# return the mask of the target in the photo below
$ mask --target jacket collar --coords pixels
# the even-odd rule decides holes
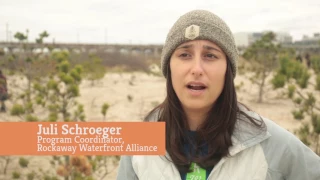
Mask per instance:
[[[272,135],[268,132],[266,124],[264,122],[262,117],[256,113],[252,111],[248,111],[247,109],[240,105],[239,106],[240,110],[248,116],[247,118],[245,115],[241,114],[238,117],[237,123],[236,123],[234,132],[232,136],[232,144],[233,144],[229,149],[230,155],[233,156],[238,153],[257,144],[258,144],[267,139]],[[260,128],[256,126],[252,123],[251,122],[248,117],[251,118],[257,122],[258,124],[262,124],[262,127]]]

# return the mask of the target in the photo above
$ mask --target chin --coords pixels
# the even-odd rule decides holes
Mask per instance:
[[[183,107],[190,110],[202,110],[210,108],[212,105],[206,104],[202,102],[185,102],[187,103],[182,103]]]

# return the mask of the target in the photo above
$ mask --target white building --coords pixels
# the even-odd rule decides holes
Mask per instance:
[[[293,38],[292,37],[289,33],[285,32],[276,32],[276,41],[280,43],[288,44],[293,42]]]
[[[234,36],[236,45],[239,47],[247,47],[249,44],[249,33],[243,32],[238,32],[240,33],[235,33]]]

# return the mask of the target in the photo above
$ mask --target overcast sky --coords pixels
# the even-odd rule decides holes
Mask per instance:
[[[0,41],[6,41],[6,24],[8,24],[8,28],[13,34],[18,31],[24,31],[29,28],[30,41],[34,41],[35,37],[44,30],[47,30],[50,35],[46,42],[52,42],[54,37],[56,42],[90,43],[105,43],[160,44],[164,43],[166,35],[173,24],[181,15],[191,10],[198,9],[203,9],[212,11],[225,20],[230,27],[233,33],[242,32],[256,32],[265,30],[282,31],[290,33],[296,41],[301,39],[304,34],[311,36],[316,32],[320,32],[320,0],[206,0],[107,0],[0,0]]]

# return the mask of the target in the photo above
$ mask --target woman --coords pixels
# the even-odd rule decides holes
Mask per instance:
[[[206,180],[266,180],[320,180],[320,158],[294,136],[268,119],[262,117],[248,109],[238,102],[233,81],[236,75],[238,54],[232,33],[224,21],[210,12],[202,10],[196,10],[187,13],[179,18],[168,34],[162,53],[162,71],[167,80],[167,96],[163,103],[152,111],[146,118],[147,121],[166,121],[166,156],[121,156],[117,180]]]

